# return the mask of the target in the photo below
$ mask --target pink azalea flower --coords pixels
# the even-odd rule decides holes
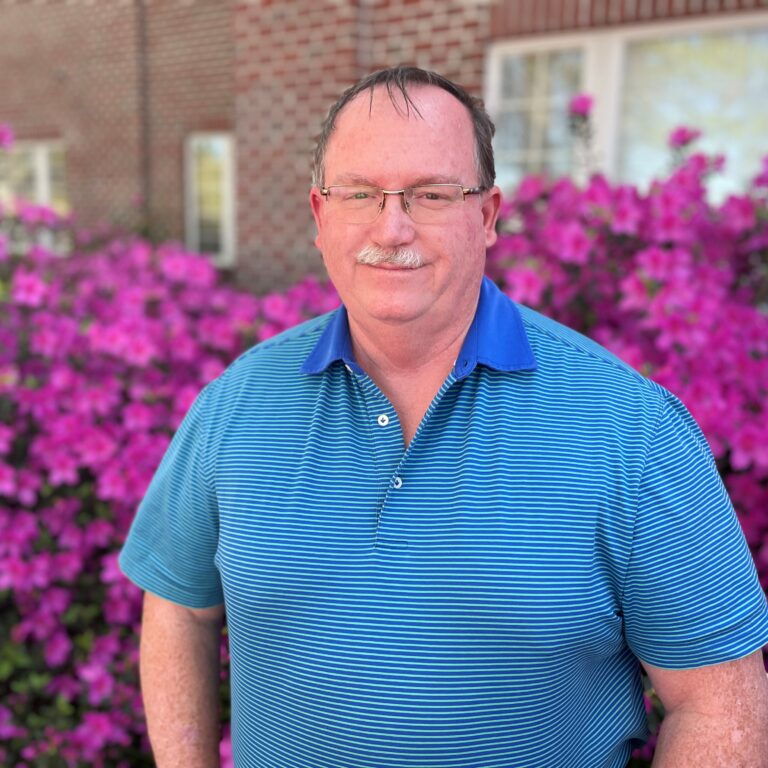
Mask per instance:
[[[591,112],[593,104],[593,97],[584,93],[575,95],[569,102],[568,110],[570,114],[585,118],[589,116]]]
[[[725,203],[720,207],[720,216],[725,227],[731,232],[738,234],[751,230],[755,227],[757,220],[756,215],[757,213],[755,203],[750,197],[744,196],[729,196]]]
[[[109,461],[114,455],[117,450],[118,446],[114,439],[106,430],[94,427],[83,430],[74,447],[78,454],[81,463],[92,467],[97,468]]]
[[[88,701],[91,706],[96,706],[111,696],[114,686],[114,680],[107,670],[101,664],[95,663],[80,665],[78,669],[78,677],[85,685],[87,692]]]
[[[583,265],[587,263],[592,245],[592,241],[583,228],[578,222],[572,221],[565,224],[550,222],[547,236],[550,241],[550,251],[563,262]]]
[[[679,126],[669,134],[668,141],[669,146],[674,149],[680,149],[686,147],[701,136],[701,131],[697,129],[693,129],[685,126]]]
[[[733,439],[731,449],[731,463],[734,469],[741,470],[749,468],[753,463],[764,468],[768,467],[768,445],[765,438],[765,429],[754,423],[748,423],[740,427],[736,432]]]
[[[14,724],[12,711],[0,703],[0,740],[9,740],[17,738],[24,738],[28,732],[24,729]]]
[[[611,214],[611,230],[618,234],[637,235],[643,215],[643,211],[638,201],[634,189],[630,187],[620,187],[615,194]]]
[[[755,176],[752,183],[754,187],[760,188],[763,187],[768,187],[768,154],[762,158],[761,170],[758,175]]]
[[[14,144],[14,134],[10,125],[6,123],[0,123],[0,149],[8,149]]]
[[[15,437],[15,432],[10,426],[0,423],[0,456],[8,453]]]
[[[539,304],[543,292],[546,286],[546,282],[537,270],[530,267],[520,266],[507,271],[504,278],[508,284],[507,293],[516,301],[534,306]]]
[[[54,696],[61,696],[68,701],[75,699],[81,693],[81,684],[76,680],[67,675],[60,675],[53,678],[46,688],[47,692]]]
[[[127,493],[127,485],[124,476],[120,470],[114,467],[107,466],[100,474],[97,481],[96,493],[99,498],[105,501],[116,501],[124,498]]]
[[[1,461],[0,462],[0,496],[12,497],[16,493],[17,485],[15,468]]]
[[[50,228],[54,228],[64,220],[56,211],[47,206],[34,204],[27,201],[20,200],[16,202],[16,214],[23,223],[31,227],[42,226],[46,226]]]
[[[118,556],[117,552],[101,557],[101,580],[106,584],[113,584],[124,579],[123,572],[121,571],[117,561]]]
[[[45,300],[48,293],[48,288],[46,284],[37,274],[20,269],[15,272],[11,286],[11,299],[16,305],[35,308],[41,306]]]
[[[229,726],[226,726],[223,731],[219,749],[221,768],[234,768],[234,763],[231,740],[231,735]]]
[[[46,641],[44,649],[44,657],[49,667],[57,667],[63,665],[69,658],[72,648],[72,643],[66,634],[62,631],[57,631]]]
[[[645,275],[654,280],[664,281],[678,279],[687,280],[690,274],[691,256],[687,251],[678,248],[668,249],[653,246],[638,252],[635,258],[638,265]]]
[[[155,423],[155,418],[153,409],[142,403],[138,403],[134,402],[129,404],[123,409],[122,414],[123,423],[128,430],[133,431],[144,431],[150,429]]]
[[[293,305],[282,294],[269,294],[262,299],[260,306],[263,316],[270,322],[283,328],[290,327],[303,319],[301,314],[297,307]]]
[[[514,196],[515,202],[522,204],[529,204],[541,198],[547,190],[547,182],[542,176],[526,176],[518,186]]]

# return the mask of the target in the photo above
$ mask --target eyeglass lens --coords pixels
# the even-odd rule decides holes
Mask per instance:
[[[464,200],[463,188],[459,185],[446,184],[421,186],[410,188],[397,192],[385,191],[374,187],[356,186],[334,186],[328,187],[327,199],[338,213],[349,223],[369,223],[375,220],[386,204],[386,197],[402,197],[405,210],[415,222],[428,223],[445,219],[450,213],[451,208]]]

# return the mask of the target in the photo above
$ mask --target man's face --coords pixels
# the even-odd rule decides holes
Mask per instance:
[[[364,324],[373,320],[397,324],[421,319],[426,315],[438,326],[457,322],[457,318],[472,316],[483,271],[486,248],[496,242],[495,225],[500,197],[498,189],[468,197],[449,211],[439,223],[415,223],[404,210],[401,196],[387,196],[383,211],[371,224],[350,224],[314,187],[309,196],[318,231],[316,240],[330,276],[353,320]],[[421,114],[406,113],[403,103],[397,110],[385,89],[376,88],[369,112],[369,93],[361,94],[341,110],[326,150],[325,185],[364,184],[388,190],[432,183],[456,183],[469,188],[480,184],[475,163],[473,126],[467,108],[440,87],[416,86],[408,89]],[[418,252],[422,265],[417,268],[396,268],[389,264],[360,264],[356,258],[364,248],[372,246],[389,251],[403,247]]]

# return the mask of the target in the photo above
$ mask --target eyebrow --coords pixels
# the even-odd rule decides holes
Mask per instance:
[[[431,174],[418,177],[409,183],[407,187],[421,186],[433,184],[455,184],[464,186],[458,177],[439,174]],[[355,174],[341,174],[335,184],[346,185],[361,185],[379,188],[378,184],[367,177]]]

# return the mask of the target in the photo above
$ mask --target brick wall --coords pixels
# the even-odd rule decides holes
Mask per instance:
[[[492,37],[498,39],[572,30],[585,30],[610,26],[695,17],[724,13],[748,12],[768,8],[768,0],[546,0],[504,0],[493,5],[491,20]]]
[[[146,28],[146,62],[148,115],[149,175],[148,201],[151,213],[150,225],[154,235],[162,237],[184,238],[183,156],[186,137],[194,131],[232,131],[234,127],[234,44],[232,7],[230,3],[214,0],[192,3],[168,2],[148,3],[145,10]]]
[[[236,138],[238,279],[243,285],[258,291],[289,285],[308,271],[323,272],[320,257],[313,246],[314,228],[307,201],[312,146],[328,107],[344,88],[374,69],[398,63],[414,64],[441,72],[481,95],[487,43],[501,38],[689,15],[768,9],[768,0],[440,0],[203,0],[47,1],[31,3],[0,0],[0,120],[12,123],[20,139],[62,139],[66,146],[67,178],[72,207],[87,224],[106,219],[134,226],[146,215],[156,235],[183,237],[183,156],[185,139],[193,131],[233,130]]]
[[[71,205],[80,218],[88,224],[114,220],[130,225],[136,222],[136,199],[141,191],[137,171],[140,160],[138,91],[135,54],[136,42],[136,21],[133,7],[115,3],[101,3],[88,6],[58,3],[41,6],[34,4],[3,5],[0,9],[0,71],[3,77],[0,92],[0,120],[12,123],[18,139],[62,140],[66,148],[66,175]]]
[[[359,19],[351,3],[326,0],[275,2],[262,1],[235,5],[235,85],[238,181],[237,203],[238,271],[241,283],[257,290],[291,283],[310,270],[319,271],[319,257],[312,249],[313,229],[307,200],[312,139],[317,133],[322,116],[336,93],[355,80],[358,72],[356,42]]]

